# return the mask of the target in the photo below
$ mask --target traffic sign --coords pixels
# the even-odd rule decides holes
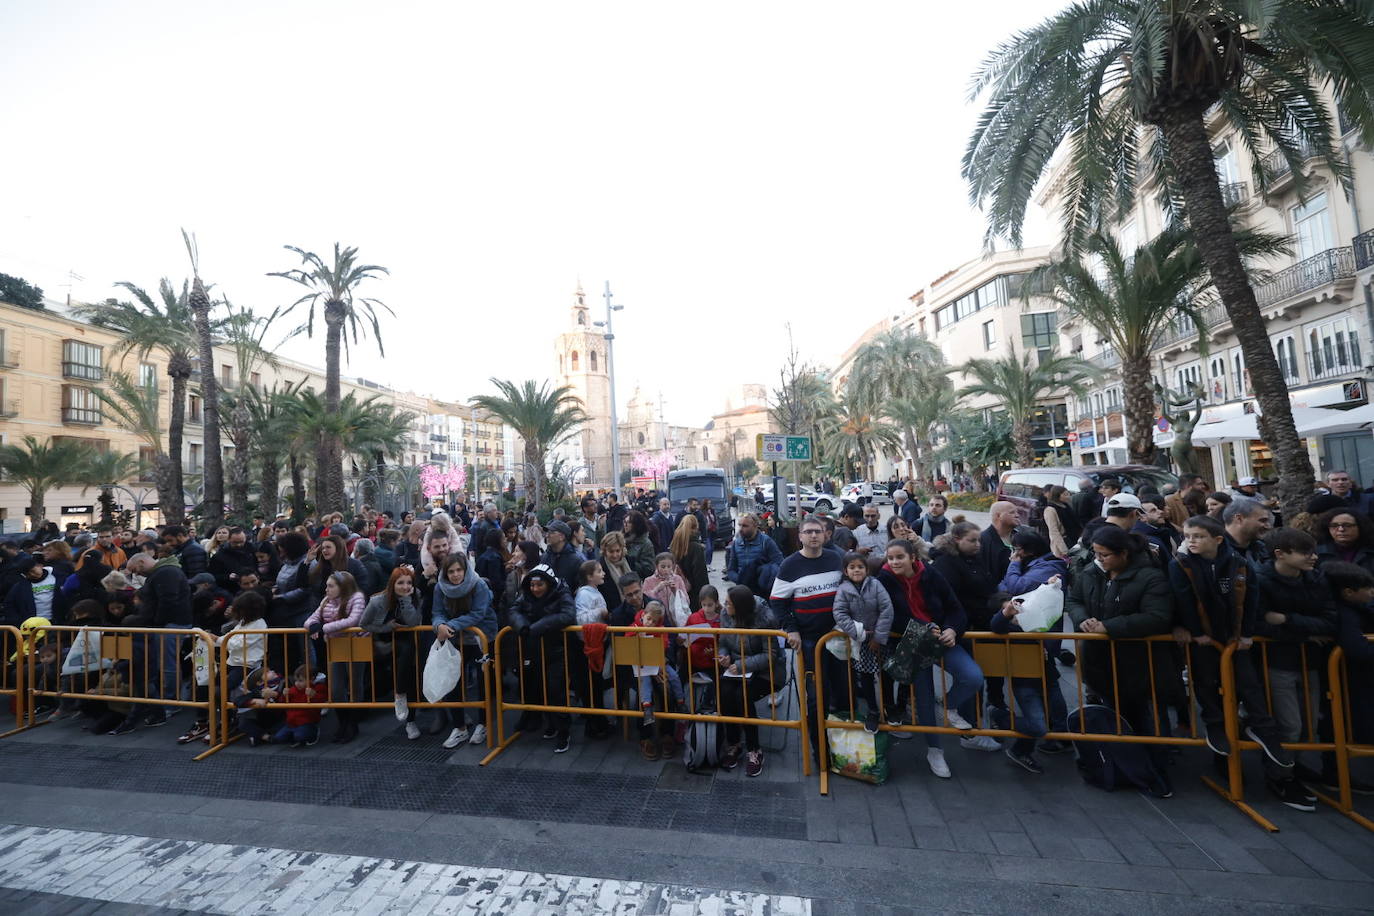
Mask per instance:
[[[812,457],[812,443],[810,437],[772,434],[756,434],[756,460],[760,462],[789,461],[810,461]]]
[[[1079,437],[1077,432],[1069,432],[1066,437],[1067,441],[1070,443],[1075,443],[1078,441]]]

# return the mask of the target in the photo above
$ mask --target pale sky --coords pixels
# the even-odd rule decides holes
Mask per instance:
[[[869,324],[903,309],[910,293],[981,251],[982,217],[970,208],[957,165],[977,110],[966,102],[967,77],[992,46],[1064,4],[1055,0],[980,0],[970,3],[595,2],[455,3],[240,2],[232,4],[10,0],[1,6],[0,176],[0,272],[21,275],[55,298],[104,299],[122,279],[154,289],[160,276],[187,276],[180,226],[199,236],[202,276],[237,303],[265,311],[296,298],[293,285],[264,274],[296,266],[284,243],[325,253],[336,240],[359,247],[364,260],[391,268],[391,276],[362,288],[396,310],[383,324],[386,360],[369,343],[356,348],[344,373],[455,400],[486,391],[489,376],[547,379],[578,277],[603,318],[599,295],[607,279],[625,310],[616,314],[618,394],[623,406],[637,384],[662,395],[670,422],[702,425],[741,382],[775,383],[789,320],[804,358],[832,363]],[[322,366],[323,338],[290,342],[283,353]],[[1027,244],[1049,241],[1042,219],[1028,229]]]

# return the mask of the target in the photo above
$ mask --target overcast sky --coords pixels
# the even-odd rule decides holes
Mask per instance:
[[[662,396],[672,422],[703,424],[738,383],[775,381],[789,320],[804,358],[831,363],[866,326],[905,307],[907,295],[981,251],[982,220],[969,206],[957,165],[977,110],[966,103],[967,76],[994,44],[1064,4],[1050,0],[979,0],[975,3],[531,3],[75,2],[12,0],[0,6],[0,119],[6,137],[0,147],[0,271],[25,277],[56,298],[103,299],[119,279],[154,288],[160,276],[184,277],[189,269],[178,228],[198,234],[204,278],[235,301],[264,311],[293,299],[294,287],[265,273],[296,266],[284,243],[324,252],[337,240],[360,247],[363,259],[390,267],[391,276],[363,288],[396,310],[383,326],[385,361],[371,344],[356,348],[345,372],[442,397],[463,398],[488,390],[488,376],[547,379],[577,279],[596,297],[607,279],[625,310],[616,315],[618,386],[623,403],[637,384]],[[284,354],[323,365],[323,342],[290,342]],[[1047,241],[1039,220],[1026,242]]]

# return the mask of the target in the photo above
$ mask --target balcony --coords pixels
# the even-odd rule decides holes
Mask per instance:
[[[102,421],[102,412],[98,409],[71,407],[62,407],[62,422],[86,425],[100,425]]]
[[[1356,271],[1362,271],[1374,265],[1374,230],[1368,230],[1352,239]]]
[[[1352,248],[1342,247],[1327,250],[1276,273],[1270,281],[1257,288],[1255,292],[1258,304],[1262,308],[1309,291],[1334,283],[1338,279],[1354,277],[1355,261]]]
[[[1321,381],[1363,374],[1364,369],[1361,358],[1358,342],[1351,338],[1349,345],[1333,346],[1328,343],[1316,352],[1308,352],[1307,357],[1309,381]]]
[[[1113,349],[1096,355],[1088,359],[1091,364],[1101,369],[1108,369],[1116,367],[1121,364],[1121,358],[1119,353]]]
[[[1228,207],[1242,206],[1249,198],[1249,187],[1247,182],[1234,182],[1227,184],[1222,184],[1221,189],[1224,203]]]
[[[104,377],[103,366],[71,361],[62,361],[62,373],[64,378],[76,379],[90,381],[102,381]]]
[[[432,443],[438,443],[447,444],[449,440],[449,437],[445,435],[431,434],[429,438]]]
[[[446,453],[430,452],[427,459],[432,463],[448,463],[448,456]]]
[[[10,350],[0,349],[0,368],[14,369],[19,367],[19,358],[18,351],[14,350]]]
[[[7,419],[19,416],[19,403],[17,399],[12,399],[5,401],[0,401],[0,419]]]

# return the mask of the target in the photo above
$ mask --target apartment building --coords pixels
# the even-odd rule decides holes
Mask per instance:
[[[87,440],[98,448],[139,455],[147,469],[135,480],[123,481],[116,500],[129,509],[140,507],[145,525],[162,521],[151,475],[152,449],[134,432],[124,429],[106,413],[95,391],[108,382],[111,372],[123,372],[157,391],[164,448],[171,401],[165,358],[161,353],[116,355],[117,335],[74,319],[60,302],[49,302],[43,312],[0,303],[0,444],[20,442],[27,435],[42,441],[66,439]],[[478,466],[510,476],[515,434],[500,421],[472,409],[360,378],[341,380],[342,395],[373,397],[414,415],[399,463],[411,466],[476,457]],[[232,348],[218,347],[212,372],[226,390],[244,384],[268,388],[296,384],[323,391],[323,369],[284,359],[252,368],[243,379]],[[187,479],[187,501],[195,502],[204,465],[203,404],[199,389],[202,368],[197,365],[188,388],[182,460]],[[97,512],[95,489],[71,486],[50,490],[45,501],[48,517],[59,522],[90,523]],[[0,532],[19,531],[26,527],[27,493],[18,485],[0,480]],[[367,469],[345,466],[345,485],[350,497],[360,492]],[[221,441],[226,467],[234,452],[224,432]],[[458,446],[438,449],[434,435],[446,436]],[[283,493],[290,484],[283,474]]]
[[[1277,152],[1268,153],[1265,164],[1275,177],[1267,190],[1255,186],[1249,152],[1221,117],[1212,117],[1213,151],[1225,195],[1246,225],[1292,237],[1293,255],[1263,265],[1271,274],[1254,288],[1277,360],[1286,377],[1294,407],[1350,408],[1367,403],[1374,328],[1374,233],[1368,229],[1374,216],[1374,158],[1342,121],[1342,147],[1355,177],[1350,192],[1312,157],[1305,165],[1314,175],[1305,196],[1300,194],[1289,166]],[[1199,331],[1187,320],[1176,322],[1154,342],[1155,378],[1177,392],[1196,384],[1205,392],[1201,423],[1195,434],[1205,473],[1219,486],[1246,475],[1269,476],[1273,457],[1256,431],[1236,423],[1209,429],[1209,425],[1254,414],[1256,408],[1243,354],[1224,307],[1215,300],[1204,309],[1206,352],[1199,350]],[[1085,398],[1074,400],[1070,420],[1077,439],[1073,456],[1080,463],[1117,463],[1126,459],[1118,356],[1094,330],[1064,314],[1058,328],[1069,349],[1088,358],[1105,371],[1100,384]],[[1364,485],[1374,484],[1374,438],[1365,430],[1323,432],[1315,428],[1306,440],[1317,470],[1345,467]],[[1131,250],[1160,232],[1169,217],[1158,196],[1142,191],[1130,215],[1115,230],[1122,249]],[[1051,175],[1038,200],[1057,218],[1066,174],[1062,169]],[[1161,421],[1155,442],[1162,447],[1172,442],[1172,432]]]

